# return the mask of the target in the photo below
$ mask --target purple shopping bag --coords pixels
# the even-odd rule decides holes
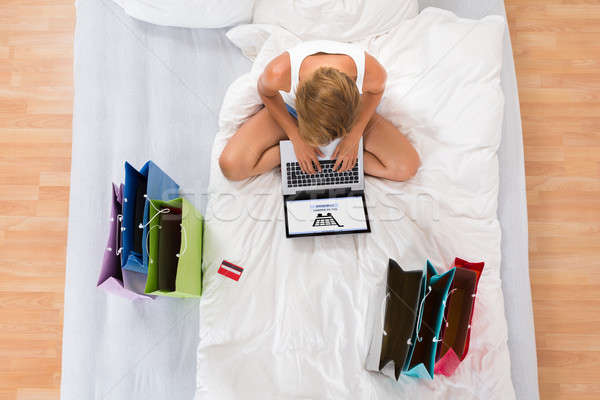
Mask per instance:
[[[122,183],[120,186],[112,184],[112,194],[110,226],[108,239],[102,262],[102,266],[97,284],[97,287],[109,292],[131,300],[150,300],[155,296],[150,296],[143,294],[145,289],[146,275],[138,272],[125,270],[121,269],[121,263],[120,254],[122,250],[121,242],[122,205],[123,187]]]

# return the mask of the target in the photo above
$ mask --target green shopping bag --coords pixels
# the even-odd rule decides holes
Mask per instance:
[[[148,275],[145,289],[145,293],[149,294],[176,297],[200,297],[202,290],[202,274],[201,270],[203,229],[203,217],[190,202],[183,198],[178,198],[167,201],[150,199],[149,227],[146,239],[149,260],[148,265]]]

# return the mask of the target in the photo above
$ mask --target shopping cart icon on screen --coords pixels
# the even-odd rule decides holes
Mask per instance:
[[[320,212],[315,219],[312,226],[314,227],[333,226],[335,225],[339,227],[343,227],[343,225],[339,224],[336,220],[332,215],[331,213],[327,213],[324,217]]]

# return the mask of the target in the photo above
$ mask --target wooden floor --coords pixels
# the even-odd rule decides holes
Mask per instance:
[[[74,21],[73,0],[0,0],[0,399],[38,400],[59,398],[63,303],[71,141],[72,87],[72,44]]]
[[[506,0],[507,10],[514,48],[523,118],[530,230],[530,259],[542,399],[600,399],[600,210],[600,0]],[[71,139],[73,0],[1,0],[0,5],[0,399],[57,399],[59,395],[62,315]]]
[[[514,51],[523,120],[528,201],[530,258],[541,395],[542,399],[588,400],[600,398],[600,1],[582,0],[507,0],[506,4]]]

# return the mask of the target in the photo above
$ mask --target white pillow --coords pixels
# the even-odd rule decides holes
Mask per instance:
[[[285,48],[289,48],[293,47],[301,41],[299,38],[288,31],[276,25],[260,24],[244,24],[231,28],[226,34],[227,38],[238,47],[247,58],[254,61],[261,50],[264,44],[268,39],[279,40],[280,44]],[[269,56],[273,58],[280,54],[270,54]],[[286,43],[284,46],[282,43]]]
[[[251,21],[254,0],[115,0],[115,2],[122,6],[127,14],[137,19],[160,25],[194,28],[221,28]]]
[[[342,41],[355,41],[387,32],[401,21],[416,16],[418,12],[418,0],[256,0],[253,16],[253,22],[259,24],[272,24],[281,26],[304,40],[323,39]]]

